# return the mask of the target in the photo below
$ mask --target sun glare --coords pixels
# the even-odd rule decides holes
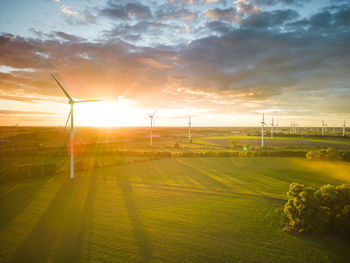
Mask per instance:
[[[87,126],[110,127],[115,126],[127,126],[132,124],[138,117],[137,110],[133,108],[129,104],[122,101],[115,102],[106,101],[97,102],[76,104],[75,107],[76,125]]]

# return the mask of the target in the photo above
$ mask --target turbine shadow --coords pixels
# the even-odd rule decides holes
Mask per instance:
[[[152,252],[150,244],[150,239],[148,234],[146,230],[145,230],[138,214],[138,210],[137,205],[133,191],[131,183],[127,177],[128,176],[117,175],[116,178],[117,183],[123,195],[125,206],[127,210],[133,227],[134,233],[137,243],[139,249],[139,253],[142,259],[142,262],[148,262],[152,261]]]
[[[51,176],[47,176],[39,178],[31,178],[20,183],[19,187],[9,193],[5,194],[0,197],[0,231],[1,231],[11,224],[14,219],[30,204],[35,197],[38,192],[43,188],[45,184],[49,182],[53,175],[49,175]]]
[[[78,188],[73,186],[77,183],[73,180],[67,179],[62,185],[43,214],[38,222],[21,245],[15,252],[10,261],[14,263],[23,262],[45,262],[49,261],[50,252],[54,246],[63,230],[65,219],[67,215],[69,204],[66,200],[70,200],[74,192],[74,190]]]
[[[70,207],[71,212],[70,214],[69,223],[65,225],[65,232],[67,235],[63,236],[57,247],[57,250],[53,262],[79,262],[81,258],[82,248],[83,244],[88,244],[85,241],[91,231],[93,223],[95,199],[96,198],[97,182],[98,177],[96,171],[92,171],[92,174],[86,178],[83,178],[84,182],[79,182],[79,188],[85,188],[83,193],[79,193],[78,200],[81,195],[81,200],[74,206]],[[89,253],[89,248],[87,252]],[[89,255],[86,256],[89,258]]]

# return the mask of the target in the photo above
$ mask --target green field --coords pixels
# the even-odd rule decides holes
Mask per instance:
[[[1,185],[0,202],[0,262],[7,262],[350,262],[350,242],[328,235],[307,235],[288,233],[281,230],[287,221],[281,213],[290,182],[298,182],[313,186],[319,186],[329,183],[333,184],[350,183],[350,163],[313,163],[297,158],[234,158],[172,158],[133,163],[78,172],[75,180],[69,180],[67,171],[62,171],[55,175],[29,179],[19,182],[7,182]],[[21,157],[21,162],[36,162],[35,158]],[[11,156],[2,160],[8,164],[11,160]]]
[[[334,147],[346,149],[350,149],[350,140],[346,137],[311,137],[313,136],[304,137],[300,136],[296,137],[279,137],[275,135],[275,137],[265,136],[264,139],[264,143],[266,147],[275,147],[302,148],[310,148],[308,149],[324,147],[325,148],[330,147]],[[261,146],[261,136],[254,136],[234,135],[232,136],[212,136],[196,138],[192,141],[195,143],[202,144],[210,146],[229,146],[231,140],[235,141],[239,145],[243,145],[247,144],[251,146]]]

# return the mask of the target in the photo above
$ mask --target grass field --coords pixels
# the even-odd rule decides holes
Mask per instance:
[[[350,183],[350,163],[312,163],[296,158],[170,158],[108,167],[78,172],[75,180],[69,180],[67,172],[45,177],[28,179],[21,182],[9,182],[1,185],[0,202],[0,262],[269,262],[350,262],[350,243],[333,236],[306,235],[287,233],[281,230],[286,221],[281,212],[286,198],[286,193],[291,182],[298,182],[313,186],[319,186],[328,183],[335,184]],[[28,161],[23,156],[21,162],[37,162],[33,158]],[[10,157],[4,161],[10,162]]]
[[[276,136],[273,138],[266,136],[264,140],[264,145],[267,147],[293,147],[314,148],[318,148],[322,147],[326,148],[329,147],[346,148],[350,148],[350,141],[348,138],[328,137],[323,138],[317,137],[297,137],[293,138],[283,137],[278,137]],[[193,139],[195,143],[204,144],[212,146],[229,146],[231,139],[235,141],[240,145],[248,144],[251,146],[261,146],[261,137],[257,136],[243,136],[239,135],[237,136],[213,136],[197,138]]]

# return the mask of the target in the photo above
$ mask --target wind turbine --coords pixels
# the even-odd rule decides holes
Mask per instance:
[[[276,135],[278,135],[278,121],[277,119],[276,128]]]
[[[152,129],[154,121],[154,116],[156,112],[155,110],[154,113],[152,115],[148,113],[147,113],[150,118],[150,128],[151,126],[150,133],[150,145],[152,148],[152,137],[153,137],[152,133]]]
[[[19,124],[16,124],[14,127],[14,137],[17,133],[17,129]]]
[[[274,126],[274,120],[272,116],[271,130],[271,138],[273,138]]]
[[[324,136],[324,120],[322,120],[322,136]]]
[[[189,124],[188,122],[189,126],[189,142],[191,142],[191,114],[189,117]]]
[[[343,136],[345,136],[345,132],[346,126],[345,121],[344,119],[343,130]]]
[[[265,126],[264,117],[264,111],[263,114],[263,119],[261,123],[262,125],[262,139],[261,146],[264,147],[264,124]]]
[[[71,153],[70,174],[70,178],[74,179],[74,117],[73,112],[74,104],[76,103],[91,102],[102,101],[100,100],[74,100],[69,94],[63,87],[60,82],[56,79],[54,75],[51,72],[51,75],[57,83],[64,93],[69,100],[68,104],[70,104],[71,105],[70,110],[65,126],[66,127],[70,118],[71,122],[71,128],[70,132],[71,146]]]

